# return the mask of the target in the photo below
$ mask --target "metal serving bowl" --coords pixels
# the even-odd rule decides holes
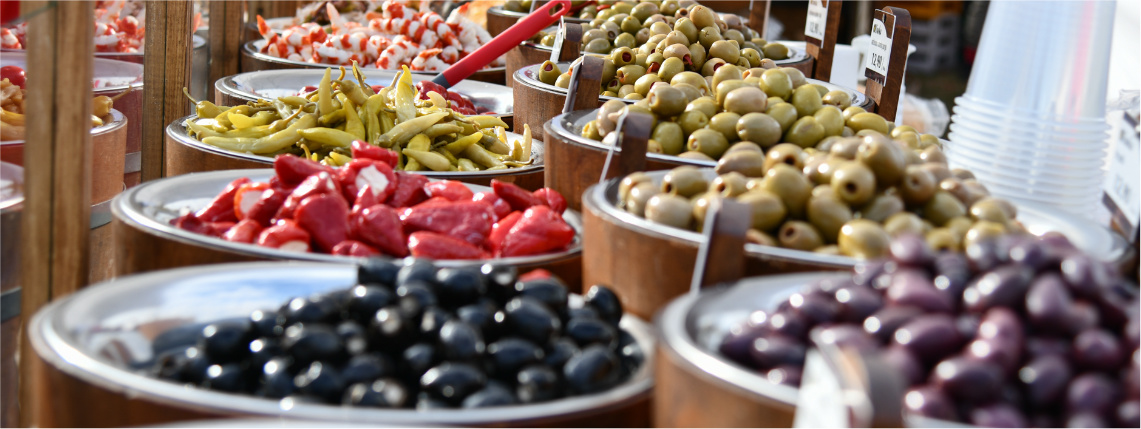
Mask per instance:
[[[127,277],[89,287],[51,303],[35,315],[28,330],[31,345],[50,370],[60,372],[67,384],[91,387],[103,394],[87,396],[56,393],[54,406],[70,410],[90,409],[100,404],[145,403],[148,410],[175,410],[183,415],[115,413],[103,420],[76,414],[63,426],[124,426],[177,420],[189,411],[201,416],[246,416],[406,426],[609,426],[630,423],[634,409],[646,405],[653,383],[652,378],[654,339],[648,324],[627,314],[620,324],[646,352],[646,361],[628,381],[605,392],[537,404],[480,409],[435,410],[428,412],[400,409],[353,408],[313,404],[287,404],[275,400],[187,387],[140,374],[154,361],[153,342],[158,334],[177,327],[236,317],[247,317],[252,311],[277,307],[289,298],[326,292],[356,284],[357,270],[352,264],[280,263],[230,264],[172,270]],[[60,382],[46,388],[72,388]],[[572,305],[582,298],[572,295]]]
[[[332,66],[329,64],[323,64],[289,60],[268,55],[260,52],[260,48],[264,46],[267,41],[260,39],[244,43],[241,50],[242,60],[242,70],[256,71],[278,69],[318,68],[322,69]],[[482,69],[472,74],[469,79],[491,83],[500,84],[505,83],[505,67],[492,67]],[[430,79],[438,75],[441,71],[413,71],[414,74],[420,74],[426,76]]]
[[[530,13],[522,12],[517,12],[505,10],[502,6],[493,6],[487,10],[487,28],[492,37],[501,33],[521,19],[527,16]],[[589,23],[592,19],[588,19],[566,16],[565,21],[571,23]]]

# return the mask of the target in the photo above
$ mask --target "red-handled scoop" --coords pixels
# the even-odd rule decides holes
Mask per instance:
[[[552,0],[520,20],[515,24],[494,38],[488,43],[465,57],[442,72],[431,81],[435,83],[448,88],[466,78],[501,56],[514,47],[548,27],[559,21],[560,17],[571,11],[571,0]]]

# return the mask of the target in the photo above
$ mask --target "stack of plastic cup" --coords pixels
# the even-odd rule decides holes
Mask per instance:
[[[1091,215],[1100,198],[1109,127],[1105,119],[1105,103],[1108,65],[1115,3],[1111,1],[1053,1],[1035,2],[1006,0],[991,2],[976,59],[965,94],[956,99],[946,154],[951,167],[969,169],[993,194],[1016,203],[1043,204],[1083,215]]]

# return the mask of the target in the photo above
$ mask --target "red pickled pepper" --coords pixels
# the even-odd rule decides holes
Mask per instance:
[[[345,198],[350,201],[356,201],[360,196],[361,191],[367,187],[372,193],[372,198],[379,202],[386,201],[395,189],[397,184],[395,173],[390,165],[381,161],[370,159],[355,159],[336,171],[336,176]]]
[[[407,243],[412,256],[433,259],[486,259],[491,256],[479,248],[465,241],[442,234],[426,231],[420,231],[411,234]]]
[[[309,251],[310,247],[310,234],[299,226],[296,222],[286,219],[278,221],[272,226],[262,231],[257,240],[257,244],[261,246],[275,248],[283,248],[282,250],[305,252]]]
[[[227,241],[245,243],[249,244],[255,242],[263,229],[262,225],[256,221],[251,219],[244,219],[228,229],[221,237]]]
[[[370,257],[378,254],[379,252],[375,249],[362,242],[354,240],[345,240],[334,247],[331,253],[335,255],[358,257]]]
[[[530,255],[543,253],[565,247],[574,240],[575,230],[568,225],[550,207],[539,205],[527,209],[505,237],[499,255],[505,257]]]
[[[322,194],[308,197],[299,204],[294,214],[294,220],[304,229],[310,233],[313,242],[320,251],[331,252],[334,247],[349,238],[349,206],[340,195],[330,194]]]
[[[338,183],[331,174],[325,172],[321,172],[308,177],[295,188],[286,199],[281,208],[275,216],[275,219],[292,219],[294,216],[294,212],[302,201],[308,197],[325,194],[334,194],[340,196],[342,192]]]
[[[408,256],[407,242],[398,213],[390,207],[383,205],[376,205],[352,213],[350,222],[351,226],[352,236],[357,239],[373,246],[383,253],[398,257]]]
[[[223,192],[216,197],[214,201],[202,209],[195,213],[195,217],[205,222],[218,222],[222,221],[237,222],[238,218],[236,216],[234,208],[235,195],[242,186],[250,182],[248,178],[243,177],[235,180],[226,186]]]

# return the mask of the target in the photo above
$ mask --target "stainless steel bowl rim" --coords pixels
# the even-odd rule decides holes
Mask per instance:
[[[307,68],[317,68],[340,67],[339,65],[312,63],[297,61],[276,57],[261,53],[257,47],[258,43],[265,43],[265,39],[261,39],[247,42],[242,45],[242,51],[253,58],[261,61]],[[475,72],[469,78],[488,76],[505,73],[506,69],[504,66],[497,67],[485,68]],[[440,74],[442,71],[410,71],[415,74],[428,75],[434,77]]]
[[[505,10],[502,6],[494,6],[489,8],[487,13],[492,14],[492,13],[504,16],[519,18],[521,18],[530,14],[526,12],[518,12]],[[563,16],[567,22],[582,23],[589,23],[592,19],[579,18],[577,17]]]
[[[1031,233],[1039,235],[1052,231],[1062,232],[1082,250],[1105,262],[1120,262],[1129,255],[1128,244],[1119,236],[1106,228],[1043,206],[1020,204],[1018,220],[1022,221]],[[637,229],[641,233],[649,236],[692,243],[695,247],[704,240],[703,234],[655,223],[622,210],[617,205],[617,190],[621,177],[588,187],[584,194],[584,202],[589,202],[601,212]],[[817,266],[839,268],[853,267],[861,261],[856,258],[747,243],[745,247],[745,253],[754,256],[812,264]],[[659,183],[669,170],[645,172],[655,183]],[[718,176],[714,170],[706,168],[702,171],[708,181]],[[1099,249],[1083,248],[1081,239],[1093,244],[1104,244]],[[1060,231],[1059,227],[1067,230]],[[1091,239],[1094,234],[1098,236]]]
[[[227,184],[238,178],[247,177],[252,181],[265,182],[275,173],[272,169],[247,169],[194,173],[150,181],[134,187],[116,196],[112,203],[112,213],[116,218],[152,233],[178,242],[220,251],[230,252],[268,259],[307,261],[346,264],[359,263],[363,258],[308,252],[291,252],[245,243],[237,243],[184,230],[164,222],[146,212],[146,205],[138,200],[139,195],[153,189],[167,189],[166,195],[177,191],[179,185],[207,188],[211,200]],[[570,246],[562,251],[530,256],[473,260],[443,260],[435,262],[442,266],[466,266],[490,263],[506,265],[533,266],[539,264],[562,261],[579,257],[582,249],[582,223],[580,214],[569,209],[562,216],[576,231],[576,237]],[[464,183],[475,192],[490,191],[489,187]],[[164,208],[168,211],[183,210],[184,206]]]
[[[24,170],[22,166],[6,162],[0,162],[0,175],[3,179],[10,180],[15,184],[19,186],[18,192],[7,199],[0,200],[0,213],[7,213],[10,211],[18,211],[25,200],[24,189]]]
[[[125,127],[127,123],[127,118],[119,111],[113,108],[110,113],[112,120],[111,122],[91,129],[91,134],[93,137],[103,135]],[[0,142],[0,146],[13,145],[22,145],[26,144],[26,140],[9,140],[7,141]]]
[[[774,61],[778,66],[783,66],[800,62],[809,58],[809,57],[806,51],[797,47],[785,46],[788,47],[790,55],[789,58],[782,60]],[[526,46],[540,50],[553,51],[553,47],[530,41],[525,41],[520,44]],[[600,57],[604,57],[608,55],[593,53],[583,52],[584,55],[590,55]],[[557,27],[549,27],[543,31],[557,31]],[[777,43],[784,43],[781,41],[774,41]]]
[[[94,60],[94,68],[98,69],[101,65],[105,67],[126,67],[135,68],[139,71],[136,80],[124,85],[102,86],[104,87],[93,88],[93,93],[117,93],[125,90],[129,87],[141,88],[144,86],[143,77],[143,65],[134,63],[107,58],[100,58],[97,54]],[[15,61],[18,63],[22,63],[26,65],[26,50],[19,49],[3,48],[0,52],[6,56],[11,55],[23,57]]]
[[[71,306],[113,291],[146,288],[186,281],[193,278],[241,272],[264,271],[267,277],[285,279],[289,273],[312,272],[321,274],[330,281],[355,281],[356,270],[354,266],[303,262],[255,262],[191,267],[133,275],[95,285],[51,303],[34,315],[28,332],[32,345],[41,357],[57,369],[91,384],[131,397],[212,413],[270,416],[325,421],[360,421],[399,425],[429,425],[500,424],[507,422],[546,419],[586,412],[600,412],[647,398],[652,388],[653,354],[655,339],[648,324],[630,315],[623,316],[621,326],[633,336],[646,353],[643,365],[628,381],[606,392],[568,398],[539,404],[464,410],[435,410],[428,412],[404,409],[391,410],[311,404],[295,404],[287,410],[277,401],[254,397],[193,388],[131,372],[94,358],[78,347],[60,319],[68,314]]]
[[[544,169],[545,147],[541,141],[533,140],[532,147],[532,156],[536,161],[529,166],[497,170],[472,172],[450,171],[445,172],[423,171],[418,173],[431,178],[457,180],[502,177],[535,173]],[[200,150],[214,154],[241,160],[266,164],[268,166],[272,165],[273,158],[257,154],[235,152],[207,144],[189,135],[184,124],[185,121],[199,119],[195,114],[180,119],[169,125],[166,129],[166,134],[182,144]],[[512,132],[507,132],[509,137],[521,138],[522,136]]]

